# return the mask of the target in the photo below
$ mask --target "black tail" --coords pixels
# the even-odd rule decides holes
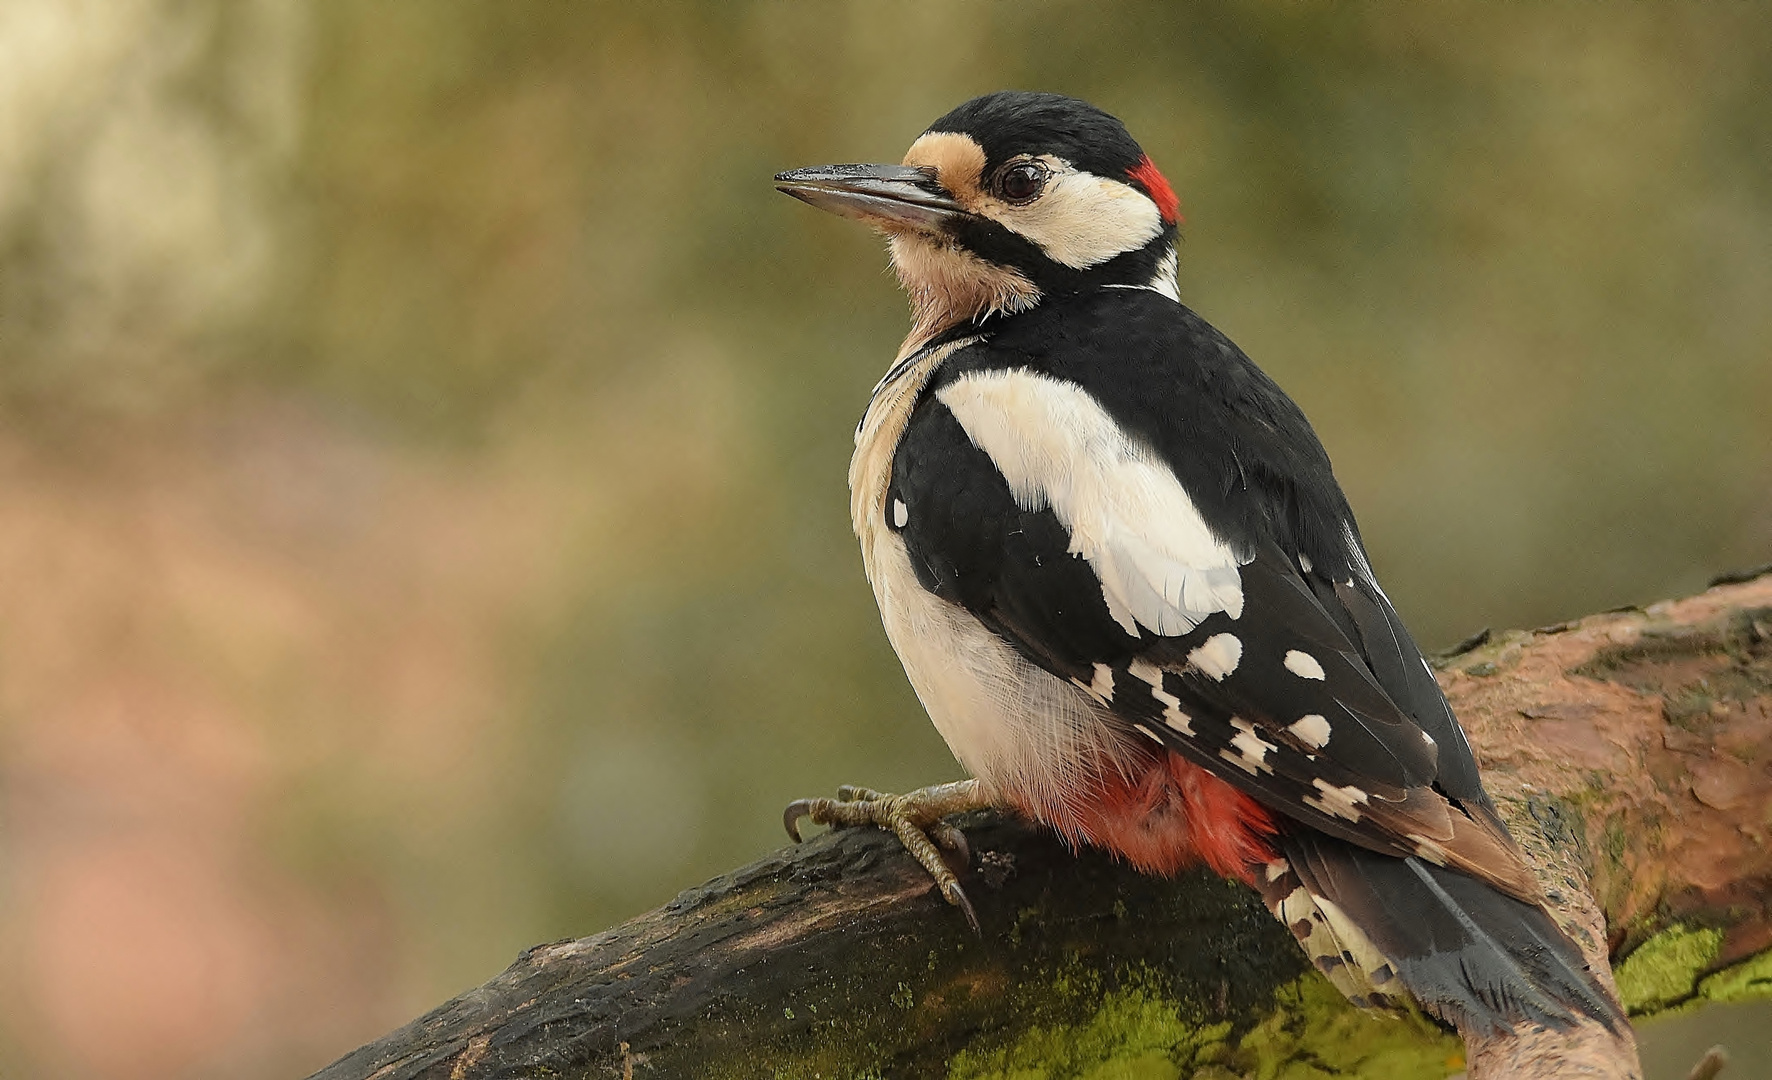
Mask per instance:
[[[1300,830],[1279,839],[1288,867],[1273,866],[1263,889],[1271,910],[1294,931],[1321,971],[1357,1004],[1379,1001],[1402,987],[1421,1007],[1465,1032],[1501,1032],[1524,1020],[1564,1029],[1579,1014],[1618,1030],[1628,1023],[1618,1003],[1596,980],[1576,947],[1544,910],[1506,895],[1469,876],[1419,859],[1385,856],[1312,831]]]

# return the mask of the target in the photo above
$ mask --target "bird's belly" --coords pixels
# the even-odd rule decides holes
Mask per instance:
[[[1201,860],[1224,875],[1240,876],[1272,856],[1266,840],[1275,826],[1258,803],[1202,768],[1135,735],[1109,715],[1084,691],[1031,663],[964,609],[932,594],[917,581],[901,538],[882,527],[862,545],[887,634],[931,720],[962,765],[983,783],[991,797],[1057,829],[1070,840],[1107,848],[1146,872],[1169,874]]]
[[[965,610],[936,596],[917,581],[901,538],[882,527],[863,544],[864,556],[888,636],[923,706],[960,763],[982,782],[996,800],[1018,805],[1043,821],[1062,826],[1073,803],[1102,787],[1104,776],[1120,772],[1144,752],[1133,735],[1107,717],[1082,690],[1032,664]]]

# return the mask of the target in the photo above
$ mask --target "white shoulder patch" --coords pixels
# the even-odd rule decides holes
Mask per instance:
[[[1162,636],[1185,635],[1209,615],[1223,611],[1235,620],[1244,610],[1239,561],[1232,549],[1212,532],[1172,470],[1120,428],[1096,400],[1076,384],[1020,370],[969,373],[938,392],[937,397],[952,412],[973,443],[990,457],[1023,510],[1051,509],[1070,534],[1070,552],[1084,557],[1100,580],[1110,614],[1131,636],[1138,637],[1140,627]]]

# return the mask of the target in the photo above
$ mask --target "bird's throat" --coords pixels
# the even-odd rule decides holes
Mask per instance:
[[[910,298],[913,326],[898,355],[907,357],[941,333],[963,322],[975,321],[994,313],[1017,313],[1034,307],[1041,299],[1041,291],[1019,271],[988,262],[964,250],[920,234],[895,234],[890,241],[891,265]]]

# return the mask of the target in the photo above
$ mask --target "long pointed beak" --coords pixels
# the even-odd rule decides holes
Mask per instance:
[[[779,173],[775,178],[777,189],[818,208],[890,229],[910,228],[922,231],[940,231],[942,226],[965,212],[936,181],[930,171],[895,165],[849,164],[810,167]]]

